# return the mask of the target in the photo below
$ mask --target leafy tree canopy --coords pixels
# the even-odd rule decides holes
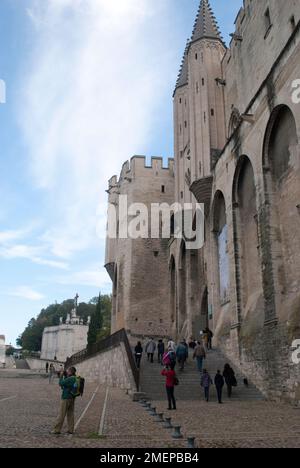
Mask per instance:
[[[17,345],[28,351],[32,351],[36,352],[41,350],[43,332],[45,327],[56,326],[60,324],[60,316],[65,321],[68,315],[74,307],[74,299],[69,299],[64,301],[60,304],[56,303],[50,305],[46,308],[42,309],[37,318],[32,318],[24,331],[17,340]],[[110,334],[111,299],[111,295],[101,296],[102,321],[97,325],[97,336],[99,335],[100,339]],[[78,305],[78,314],[83,320],[86,323],[90,315],[92,319],[96,316],[96,311],[99,299],[98,297],[94,297],[87,303],[83,302]]]

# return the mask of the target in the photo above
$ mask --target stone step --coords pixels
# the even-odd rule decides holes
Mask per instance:
[[[180,383],[175,392],[176,396],[179,400],[199,400],[203,399],[203,390],[200,385],[201,374],[197,371],[196,362],[191,357],[191,353],[186,365],[184,371],[180,371],[177,364],[176,373]],[[149,399],[154,400],[162,400],[166,399],[164,384],[164,379],[161,375],[162,366],[156,362],[150,364],[145,358],[142,363],[141,372],[141,390],[146,393]],[[265,399],[256,387],[250,382],[248,387],[244,386],[243,381],[245,377],[238,371],[233,366],[238,384],[238,387],[233,389],[233,401],[261,400]],[[203,368],[207,368],[213,380],[218,370],[223,371],[224,365],[228,361],[219,350],[212,350],[207,353],[207,357],[203,363]],[[211,386],[211,394],[212,398],[216,398],[216,391],[214,385]],[[226,393],[226,386],[224,389],[224,396]]]

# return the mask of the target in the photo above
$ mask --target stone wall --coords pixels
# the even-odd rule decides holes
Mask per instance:
[[[80,351],[86,348],[87,345],[88,325],[63,324],[62,325],[50,327],[46,327],[43,333],[41,355],[41,359],[52,360],[56,357],[58,361],[65,362],[67,358]]]
[[[119,346],[109,349],[106,351],[88,359],[83,362],[76,365],[77,373],[88,381],[119,388],[126,390],[130,393],[136,392],[136,386],[126,352],[125,346],[122,342]]]
[[[46,363],[48,362],[49,365],[52,364],[54,365],[56,371],[60,371],[62,365],[64,369],[64,362],[60,362],[52,360],[46,360],[35,358],[26,358],[26,361],[30,369],[33,370],[44,372],[46,372]]]

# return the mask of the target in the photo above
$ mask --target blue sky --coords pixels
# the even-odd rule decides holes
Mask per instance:
[[[111,292],[110,283],[104,269],[104,236],[107,178],[118,172],[123,162],[135,154],[160,155],[166,158],[173,155],[172,106],[172,95],[186,40],[191,33],[200,0],[70,0],[0,0],[0,79],[5,80],[7,88],[6,104],[0,106],[0,334],[5,333],[8,342],[14,343],[30,319],[38,314],[41,308],[53,302],[72,297],[78,292],[81,300],[88,300],[100,292]],[[242,0],[210,0],[223,35],[227,42]]]

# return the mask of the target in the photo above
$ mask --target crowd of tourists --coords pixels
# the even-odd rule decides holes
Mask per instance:
[[[143,348],[142,342],[138,342],[134,350],[135,358],[137,367],[140,368],[143,354],[146,353],[146,360],[150,365],[157,361],[163,368],[160,374],[167,379],[165,383],[169,410],[176,410],[175,388],[180,384],[179,379],[176,373],[176,367],[177,365],[180,373],[184,371],[187,360],[192,356],[199,374],[200,380],[200,384],[203,390],[205,401],[209,403],[210,397],[210,390],[213,384],[215,386],[219,405],[222,404],[223,390],[226,384],[228,398],[231,398],[233,387],[237,387],[237,382],[234,371],[229,364],[225,364],[222,373],[219,369],[215,376],[211,376],[208,370],[204,368],[204,363],[208,353],[212,350],[213,333],[208,327],[201,333],[201,337],[198,341],[192,338],[188,342],[184,339],[177,344],[172,340],[165,342],[162,338],[156,342],[152,337]]]

